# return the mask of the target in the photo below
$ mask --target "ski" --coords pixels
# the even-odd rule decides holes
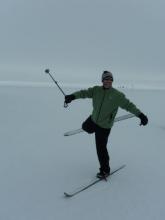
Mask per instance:
[[[103,180],[105,181],[105,180],[107,181],[109,177],[113,175],[115,173],[124,168],[126,166],[125,164],[123,165],[118,168],[114,170],[110,173],[110,176],[105,179],[100,179],[96,178],[98,179],[93,180],[88,184],[84,186],[81,186],[81,187],[77,189],[72,192],[69,193],[65,192],[64,193],[65,197],[69,198],[74,196],[84,191],[94,185]]]
[[[114,121],[115,122],[116,122],[128,119],[134,117],[135,117],[135,115],[130,113],[131,114],[128,114],[121,116],[115,118]],[[69,136],[77,134],[81,132],[85,132],[84,131],[82,128],[74,130],[64,133],[64,136]]]

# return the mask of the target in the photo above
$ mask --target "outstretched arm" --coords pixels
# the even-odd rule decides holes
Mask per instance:
[[[124,94],[121,98],[120,103],[120,107],[132,113],[138,117],[138,119],[139,117],[141,121],[140,125],[145,125],[143,126],[147,125],[148,121],[148,120],[147,116],[142,113],[136,106],[136,105],[131,102],[130,101],[130,100],[125,97],[125,96]]]
[[[92,98],[93,96],[93,88],[89,88],[86,90],[81,90],[69,95],[66,95],[65,98],[65,103],[67,104],[74,100],[74,99],[87,98]]]

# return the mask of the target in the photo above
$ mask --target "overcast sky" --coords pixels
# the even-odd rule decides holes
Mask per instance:
[[[40,74],[43,69],[49,67],[54,71],[55,70],[59,79],[62,75],[66,78],[70,76],[83,78],[82,74],[97,78],[99,73],[105,69],[111,70],[116,77],[124,77],[128,75],[135,77],[143,76],[164,75],[165,69],[165,30],[164,26],[165,22],[165,0],[58,0],[0,0],[0,25],[1,29],[0,40],[0,80],[4,79],[9,74],[13,80],[14,73],[19,73],[23,76],[30,74]]]

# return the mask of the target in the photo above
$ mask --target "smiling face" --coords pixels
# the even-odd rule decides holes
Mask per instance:
[[[103,85],[104,88],[107,89],[111,88],[112,86],[112,82],[113,82],[111,78],[109,77],[106,78],[102,81]]]

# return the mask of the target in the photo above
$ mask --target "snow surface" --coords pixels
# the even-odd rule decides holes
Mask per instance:
[[[125,168],[115,175],[107,182],[102,182],[72,198],[66,199],[63,195],[64,190],[68,192],[91,180],[95,175],[99,167],[95,149],[94,136],[83,133],[70,137],[64,137],[63,133],[69,130],[75,129],[80,127],[82,122],[88,117],[92,109],[91,102],[89,99],[72,102],[67,109],[63,108],[63,97],[56,87],[44,86],[36,86],[0,85],[0,98],[1,102],[0,115],[0,132],[1,136],[0,161],[0,219],[5,220],[52,220],[56,219],[61,220],[68,219],[83,220],[92,219],[135,220],[144,219],[146,220],[165,219],[165,208],[164,210],[165,196],[164,186],[165,184],[165,171],[164,173],[165,162],[164,158],[165,152],[164,143],[165,125],[164,110],[165,106],[164,101],[165,90],[154,90],[150,89],[146,90],[126,89],[122,90],[149,118],[149,125],[144,127],[139,126],[139,119],[135,118],[130,119],[115,124],[109,138],[108,147],[111,159],[111,168],[114,169],[123,164],[127,164]],[[67,87],[65,89],[67,95],[76,89]],[[127,113],[120,109],[118,116]]]

